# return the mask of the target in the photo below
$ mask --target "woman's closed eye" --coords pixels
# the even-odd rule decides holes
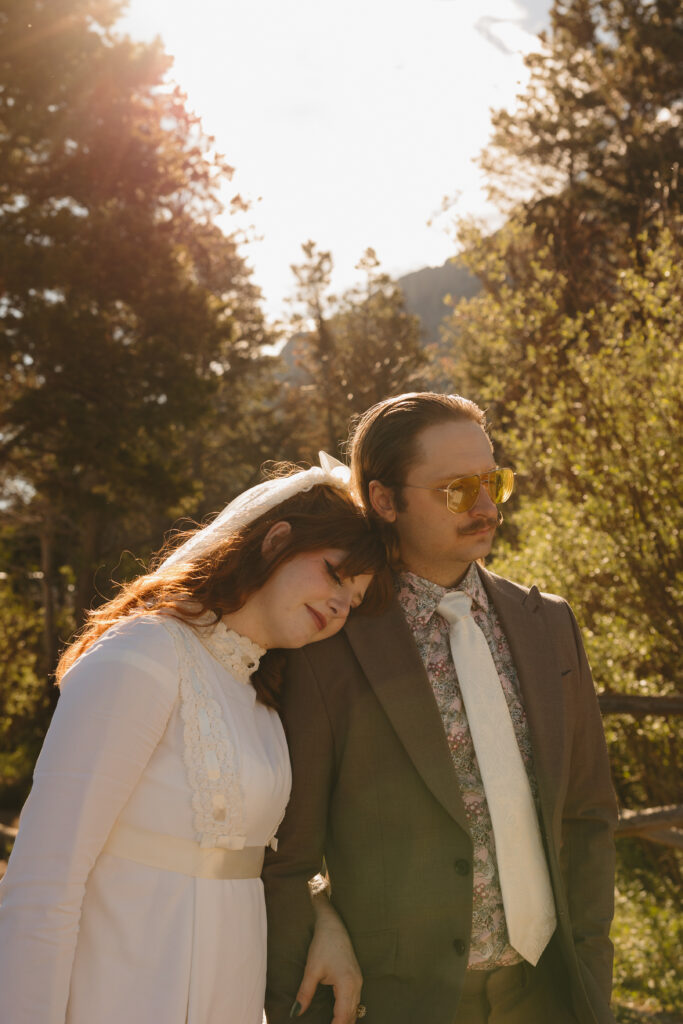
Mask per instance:
[[[358,577],[352,576],[346,577],[341,575],[338,570],[338,566],[326,559],[324,559],[326,571],[330,578],[339,589],[346,588],[349,593],[350,601],[349,603],[351,611],[357,609],[363,602],[367,588],[371,580],[371,575],[362,575]]]
[[[341,586],[343,585],[343,581],[336,569],[336,567],[326,559],[324,559],[327,572],[330,577],[336,585]]]

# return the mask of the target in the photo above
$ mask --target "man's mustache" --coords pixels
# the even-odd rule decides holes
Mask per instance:
[[[503,522],[503,513],[499,511],[496,518],[488,517],[482,517],[478,519],[470,525],[458,529],[459,536],[466,536],[478,533],[485,528],[489,528],[494,529]]]

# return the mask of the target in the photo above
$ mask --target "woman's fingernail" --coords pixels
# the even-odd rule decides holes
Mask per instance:
[[[298,1016],[301,1010],[301,1004],[297,999],[292,1006],[289,1015],[290,1018],[294,1018]]]

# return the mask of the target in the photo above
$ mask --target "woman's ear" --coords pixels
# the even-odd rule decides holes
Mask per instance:
[[[396,519],[396,511],[393,492],[392,488],[388,487],[377,480],[373,480],[369,482],[368,491],[371,506],[380,518],[387,522],[394,522]]]
[[[281,549],[286,546],[290,537],[292,529],[290,523],[286,521],[280,521],[271,526],[264,539],[261,546],[262,555],[268,560],[278,554]]]

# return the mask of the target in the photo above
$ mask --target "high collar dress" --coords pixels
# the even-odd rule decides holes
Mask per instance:
[[[271,844],[288,801],[291,780],[286,742],[278,714],[257,702],[249,678],[263,650],[222,626],[193,628],[166,615],[150,615],[119,623],[99,639],[65,676],[58,705],[35,770],[33,789],[22,813],[18,837],[0,891],[0,1005],[3,1020],[25,1024],[261,1024],[265,981],[266,925],[261,878],[206,878],[136,862],[106,850],[121,826],[152,833],[162,846],[166,836],[232,850]]]

